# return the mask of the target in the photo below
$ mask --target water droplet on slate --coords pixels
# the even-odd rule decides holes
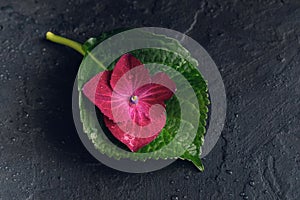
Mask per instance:
[[[174,190],[177,192],[180,192],[180,189],[178,188]]]
[[[171,179],[170,184],[174,184],[175,182],[176,181],[172,180]]]
[[[253,187],[255,184],[255,183],[252,179],[249,183],[249,185]]]
[[[191,177],[188,175],[187,175],[183,178],[186,180],[187,180]]]
[[[186,199],[187,199],[187,195],[184,195],[183,198]]]
[[[263,193],[266,194],[267,192],[267,190],[263,190]]]
[[[179,197],[177,195],[173,195],[172,197],[171,195],[171,200],[179,200]]]
[[[226,170],[226,173],[230,175],[232,175],[233,172],[230,170]]]
[[[25,110],[24,113],[23,113],[26,119],[27,118],[29,117],[29,115]]]
[[[247,195],[243,192],[241,192],[240,195],[242,197],[246,196]]]
[[[79,28],[77,27],[73,29],[74,34],[75,33],[79,32]]]
[[[278,55],[277,58],[277,60],[283,63],[283,61],[284,63],[286,59],[281,55]]]

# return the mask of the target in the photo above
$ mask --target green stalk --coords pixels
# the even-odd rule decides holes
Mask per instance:
[[[47,32],[46,35],[46,39],[56,43],[64,45],[69,47],[75,50],[84,56],[86,54],[82,47],[83,46],[79,43],[63,37],[56,35],[51,32]]]
[[[61,36],[56,35],[51,32],[47,32],[46,35],[46,39],[55,43],[61,44],[69,47],[75,50],[84,56],[88,54],[90,57],[91,58],[96,62],[99,67],[105,70],[107,70],[105,66],[97,59],[95,58],[93,54],[88,51],[89,52],[85,52],[83,49],[81,44],[75,41],[65,38]]]

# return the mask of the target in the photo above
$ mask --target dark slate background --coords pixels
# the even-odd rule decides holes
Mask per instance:
[[[142,1],[80,0],[0,0],[0,178],[0,199],[6,200],[17,199],[80,199],[215,199],[285,199],[296,200],[300,199],[300,109],[300,2],[296,0],[239,1],[235,0],[191,1],[146,0]],[[155,26],[173,29],[186,33],[200,43],[210,54],[218,66],[226,86],[228,101],[227,119],[222,136],[213,150],[204,160],[206,170],[201,174],[190,162],[178,161],[160,171],[144,174],[129,174],[113,170],[99,163],[86,151],[78,137],[73,124],[71,109],[71,96],[72,86],[82,56],[70,49],[43,40],[45,32],[49,30],[81,42],[104,31],[122,27],[140,27],[142,26]]]

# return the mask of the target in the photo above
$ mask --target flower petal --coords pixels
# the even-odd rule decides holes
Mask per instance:
[[[111,110],[111,102],[112,90],[109,84],[109,82],[111,75],[111,71],[105,71],[98,74],[85,84],[82,90],[86,97],[95,105],[100,109],[102,113],[111,119],[113,119],[113,116]]]
[[[141,126],[145,126],[149,124],[151,120],[150,119],[150,113],[149,113],[151,106],[152,105],[145,102],[140,101],[136,104],[131,104],[129,107],[129,111],[131,119],[136,123]]]
[[[151,82],[151,78],[150,77],[149,72],[139,60],[130,54],[124,54],[118,61],[115,66],[112,73],[110,83],[111,87],[115,90],[113,91],[123,94],[131,95],[134,91],[134,90],[143,85]]]
[[[157,117],[159,118],[153,119],[152,123],[145,126],[140,126],[136,124],[132,119],[128,120],[122,123],[116,123],[106,117],[105,116],[104,121],[106,125],[110,131],[114,136],[116,138],[127,146],[131,151],[135,152],[155,139],[159,134],[162,128],[164,127],[166,119],[166,117],[164,114]],[[159,108],[155,108],[154,107],[152,114],[150,114],[151,116],[154,115],[158,116],[155,113],[157,109],[159,110]]]
[[[163,72],[159,72],[152,77],[152,83],[148,84],[145,85],[137,89],[134,93],[134,95],[138,96],[140,101],[145,102],[149,104],[161,104],[166,100],[170,99],[173,95],[175,93],[176,87],[175,83],[164,73]]]

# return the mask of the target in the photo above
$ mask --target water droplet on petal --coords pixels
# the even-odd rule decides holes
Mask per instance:
[[[135,77],[131,74],[129,74],[128,77],[129,80],[133,79]]]
[[[109,128],[114,129],[115,127],[115,125],[111,125],[111,127]]]

